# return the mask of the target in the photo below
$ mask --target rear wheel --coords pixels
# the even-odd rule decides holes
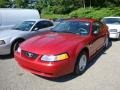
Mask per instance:
[[[80,75],[84,73],[86,70],[88,62],[88,57],[86,52],[82,52],[80,56],[78,57],[75,67],[74,72],[76,75]]]
[[[17,40],[19,41],[15,41],[12,46],[11,51],[11,55],[14,56],[14,52],[18,49],[19,45],[24,41],[22,40]]]
[[[118,40],[120,40],[120,34],[119,32]]]
[[[109,44],[109,37],[106,37],[105,42],[105,48],[108,48]]]

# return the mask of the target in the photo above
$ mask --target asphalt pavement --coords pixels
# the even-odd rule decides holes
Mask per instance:
[[[30,73],[25,71],[19,66],[15,60],[8,55],[9,56],[0,56],[0,90],[120,90],[120,41],[113,41],[110,47],[106,50],[101,51],[101,53],[95,57],[93,61],[89,64],[89,66],[87,70],[83,75],[79,76],[75,76],[72,74],[68,75],[55,79],[44,78]]]

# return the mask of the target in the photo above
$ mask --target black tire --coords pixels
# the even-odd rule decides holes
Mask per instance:
[[[105,40],[105,45],[103,46],[107,49],[109,47],[110,41],[109,37],[107,36]]]
[[[88,63],[88,54],[87,53],[83,51],[82,54],[81,52],[77,59],[77,61],[75,65],[74,72],[75,75],[81,75],[86,71]],[[80,67],[81,57],[82,59],[85,55],[86,59],[86,64],[83,68],[82,70],[82,67]],[[80,70],[80,68],[81,68],[81,69]]]
[[[11,54],[14,58],[14,53],[18,48],[21,42],[22,44],[23,40],[17,40],[19,41],[15,41],[12,45],[11,50]]]
[[[119,36],[117,40],[120,40],[120,34],[119,32]]]

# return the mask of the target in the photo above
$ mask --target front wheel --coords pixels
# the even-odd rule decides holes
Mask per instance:
[[[75,67],[74,72],[76,75],[80,75],[84,73],[86,70],[88,62],[88,57],[86,52],[82,52],[80,56],[78,57]]]
[[[24,41],[20,40],[15,42],[14,42],[11,48],[11,55],[14,56],[14,52],[18,49],[19,45]]]

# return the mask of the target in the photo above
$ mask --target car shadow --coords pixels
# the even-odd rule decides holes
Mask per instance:
[[[66,82],[78,77],[81,76],[81,75],[75,75],[71,73],[71,74],[66,75],[58,78],[48,78],[37,75],[35,76],[41,77],[48,80],[61,83],[62,82]],[[100,52],[93,58],[91,62],[88,63],[87,69],[83,74],[82,75],[84,74],[85,74],[85,72],[87,72],[90,68],[91,67],[93,66],[102,55],[107,54],[106,51],[107,50],[112,46],[112,42],[111,40],[107,49],[104,49],[104,48],[100,50]]]
[[[120,41],[120,39],[110,39],[110,41],[115,42]]]
[[[13,56],[9,54],[10,55],[0,55],[0,60],[7,60],[13,58]]]

